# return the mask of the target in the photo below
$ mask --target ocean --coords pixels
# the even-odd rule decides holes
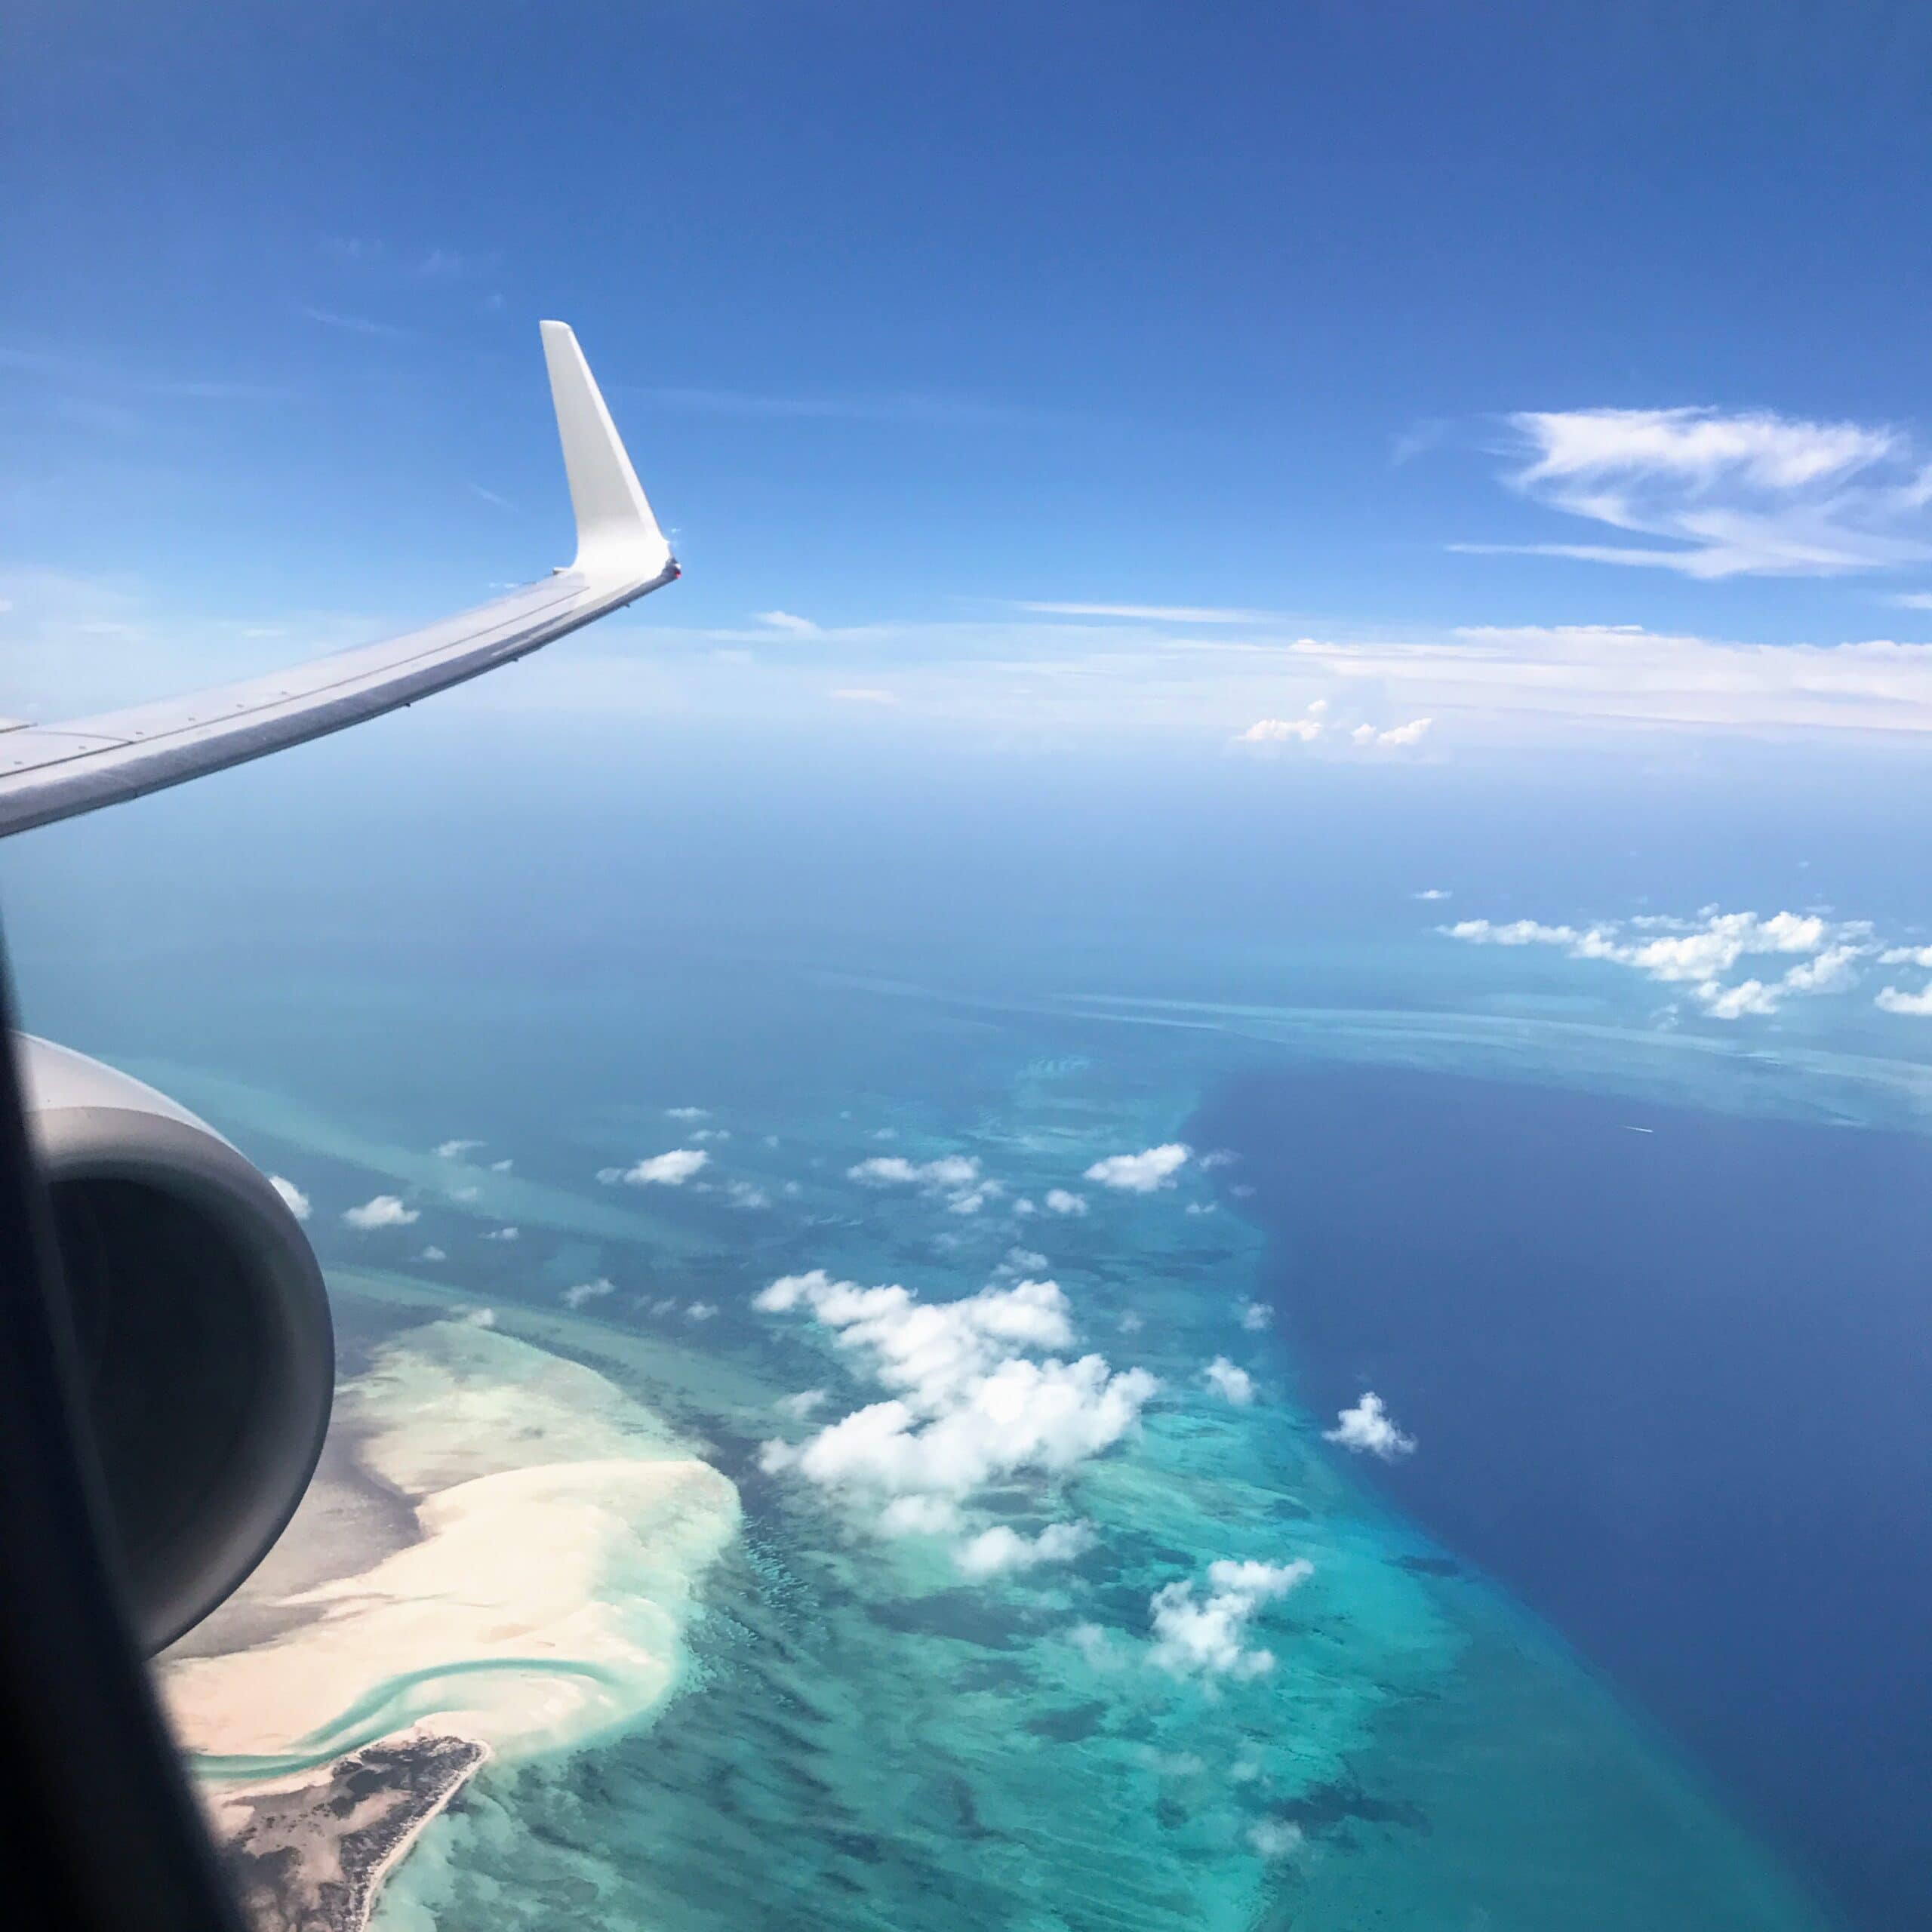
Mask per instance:
[[[152,865],[155,826],[112,814],[12,862],[9,934],[28,1023],[162,1085],[301,1190],[341,1315],[350,1410],[380,1422],[390,1468],[454,1457],[453,1417],[542,1415],[547,1441],[574,1440],[556,1364],[589,1373],[622,1426],[559,1496],[611,1524],[610,1466],[645,1440],[729,1479],[735,1525],[674,1565],[621,1540],[545,1607],[547,1655],[494,1659],[532,1694],[492,1704],[493,1752],[387,1879],[378,1928],[1066,1927],[1470,1927],[1470,1932],[1897,1932],[1932,1899],[1909,1853],[1926,1702],[1927,1355],[1914,1289],[1926,1223],[1922,1069],[1805,1036],[1780,1047],[1657,1032],[1635,1004],[1500,983],[1388,888],[1352,931],[1313,912],[1229,935],[1153,916],[1062,920],[1043,856],[1026,894],[902,830],[854,904],[806,857],[762,911],[740,884],[665,901],[656,805],[598,844],[605,792],[511,836],[378,840],[366,816],[328,827],[164,817],[160,835],[232,838],[244,857],[186,880]],[[454,1622],[448,1652],[393,1672],[346,1661],[322,1741],[430,1716],[476,1675]],[[545,1730],[533,1717],[638,1632],[625,1696]],[[1414,1446],[1388,1463],[1328,1438],[1371,1390]],[[451,1383],[463,1398],[420,1418],[382,1392]],[[344,1213],[380,1193],[411,1218],[365,1232]],[[512,1475],[450,1463],[420,1489]]]

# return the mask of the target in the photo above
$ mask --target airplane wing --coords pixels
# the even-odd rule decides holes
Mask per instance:
[[[0,720],[0,837],[131,798],[357,724],[516,659],[674,580],[680,574],[571,330],[560,321],[543,322],[542,337],[577,531],[577,553],[571,567],[486,605],[398,637],[316,658],[285,671],[177,698],[51,726]]]

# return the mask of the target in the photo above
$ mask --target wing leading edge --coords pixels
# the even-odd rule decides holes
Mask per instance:
[[[571,330],[561,322],[543,321],[542,337],[577,531],[577,555],[570,568],[490,603],[398,637],[319,657],[281,672],[174,699],[49,727],[0,722],[0,837],[118,803],[361,722],[526,654],[672,581],[680,574]]]

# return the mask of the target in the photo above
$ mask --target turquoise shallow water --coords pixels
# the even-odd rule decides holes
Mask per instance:
[[[878,992],[815,974],[737,970],[731,1039],[693,1028],[708,989],[659,977],[626,989],[629,1020],[592,1003],[566,1016],[500,986],[472,989],[413,1026],[397,1091],[358,1115],[318,1078],[306,1094],[169,1060],[142,1066],[315,1196],[318,1235],[345,1290],[371,1262],[490,1303],[501,1324],[615,1374],[688,1432],[742,1489],[746,1531],[709,1582],[683,1689],[650,1724],[570,1754],[489,1767],[391,1883],[381,1924],[706,1927],[820,1922],[892,1927],[1325,1925],[1799,1928],[1826,1921],[1705,1776],[1522,1609],[1391,1512],[1290,1397],[1296,1366],[1282,1334],[1245,1331],[1238,1309],[1261,1280],[1265,1248],[1220,1170],[1146,1196],[1109,1195],[1079,1179],[1095,1158],[1171,1140],[1218,1078],[1281,1050],[1208,1031]],[[1069,1297],[1081,1346],[1161,1378],[1138,1432],[1063,1478],[1023,1474],[974,1497],[975,1521],[1090,1523],[1095,1540],[1072,1563],[984,1580],[961,1577],[943,1538],[881,1541],[810,1487],[758,1466],[786,1395],[826,1388],[828,1417],[879,1394],[857,1361],[810,1323],[757,1312],[752,1297],[774,1277],[811,1267],[942,1300],[1024,1272],[1050,1274]],[[1247,1639],[1275,1660],[1265,1675],[1179,1679],[1149,1664],[1152,1595],[1226,1559],[1312,1564],[1307,1582],[1257,1611]],[[846,1171],[883,1151],[913,1161],[968,1155],[1005,1191],[970,1216],[915,1189],[863,1188]],[[665,1109],[703,1106],[716,1192],[598,1187],[598,1168],[663,1150],[697,1131]],[[355,1238],[329,1221],[386,1177],[411,1192],[423,1217],[404,1234]],[[457,1133],[481,1138],[479,1201],[457,1201],[414,1152]],[[1200,1380],[1216,1355],[1247,1369],[1259,1399],[1231,1407]],[[1022,1216],[1014,1204],[1070,1184],[1090,1201],[1084,1217]],[[573,1316],[560,1292],[592,1277],[614,1287]],[[453,1042],[488,1035],[500,1049],[493,1066],[466,1065]],[[765,1205],[734,1205],[728,1183],[755,1186]],[[345,1686],[344,1727],[372,1693]],[[515,1244],[482,1238],[514,1214]],[[426,1241],[451,1260],[411,1263]]]

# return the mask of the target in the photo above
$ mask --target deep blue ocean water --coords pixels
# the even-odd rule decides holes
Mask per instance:
[[[1411,1457],[1368,1469],[1396,1506],[1517,1592],[1669,1731],[1873,1931],[1932,1921],[1932,1872],[1925,1857],[1932,1746],[1932,1143],[1917,1137],[1646,1105],[1571,1091],[1396,1070],[1312,1065],[1232,1081],[1198,1117],[1199,1137],[1242,1150],[1241,1210],[1268,1229],[1269,1296],[1291,1341],[1299,1395],[1320,1414],[1376,1389],[1421,1446]]]

